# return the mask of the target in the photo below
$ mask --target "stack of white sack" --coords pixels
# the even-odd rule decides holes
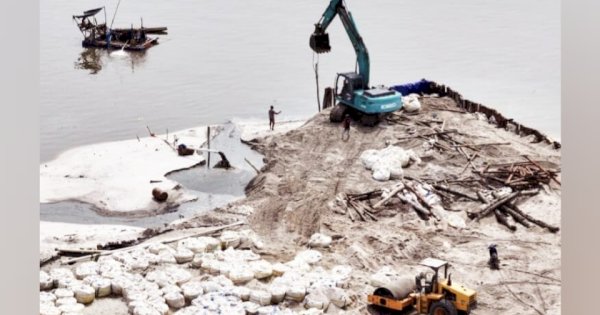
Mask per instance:
[[[360,157],[361,161],[366,168],[372,171],[372,175],[375,180],[382,181],[386,181],[390,179],[401,179],[403,176],[403,167],[408,167],[411,161],[419,164],[421,161],[417,154],[411,150],[405,150],[400,147],[391,145],[381,150],[374,150],[372,149],[363,151]]]
[[[421,104],[418,99],[418,95],[413,93],[402,97],[403,107],[404,110],[408,112],[415,112],[420,110],[421,106]]]

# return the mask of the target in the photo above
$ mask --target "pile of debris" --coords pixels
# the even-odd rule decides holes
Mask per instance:
[[[405,126],[405,135],[396,136],[397,141],[380,150],[366,149],[360,156],[361,163],[368,169],[373,171],[373,178],[379,180],[390,180],[397,183],[388,188],[379,187],[363,193],[349,192],[338,193],[332,207],[335,212],[348,216],[351,220],[376,221],[381,210],[391,207],[398,209],[413,209],[422,220],[433,218],[440,220],[440,215],[436,215],[437,210],[449,210],[459,201],[466,217],[476,222],[493,214],[499,223],[515,232],[517,223],[527,228],[534,224],[555,233],[560,229],[537,219],[521,210],[518,204],[544,190],[551,189],[550,184],[560,185],[559,171],[552,162],[535,160],[521,153],[516,159],[505,156],[506,152],[513,152],[510,142],[477,142],[472,140],[483,136],[469,134],[468,130],[452,123],[456,114],[474,115],[479,120],[487,120],[485,115],[478,113],[470,114],[460,108],[451,105],[451,99],[428,95],[421,97],[419,109],[411,112],[401,111],[387,117],[388,124]],[[424,170],[436,159],[452,166],[430,171]],[[452,113],[443,114],[439,111],[448,111]]]
[[[551,180],[560,185],[560,182],[557,178],[558,171],[544,168],[537,162],[531,160],[526,156],[524,157],[529,160],[526,162],[519,162],[489,165],[477,173],[486,180],[493,181],[512,188],[516,190],[520,190],[536,188],[541,188],[542,184],[549,185]]]
[[[403,180],[398,184],[388,189],[384,188],[363,193],[339,193],[336,197],[335,211],[341,214],[347,215],[353,222],[356,220],[366,221],[368,220],[377,221],[377,214],[386,207],[383,207],[392,201],[392,198],[396,198],[411,207],[421,219],[428,220],[432,217],[439,221],[439,217],[432,210],[435,205],[439,203],[440,199],[433,193],[434,189],[430,185],[417,183]]]

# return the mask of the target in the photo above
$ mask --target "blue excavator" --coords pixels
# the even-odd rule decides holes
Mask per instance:
[[[341,122],[347,114],[352,116],[366,126],[375,126],[384,114],[399,110],[403,106],[401,94],[394,90],[383,86],[369,88],[369,57],[367,49],[353,19],[351,14],[347,9],[343,0],[331,0],[320,20],[315,26],[315,30],[310,39],[310,46],[314,52],[319,54],[331,51],[329,36],[326,30],[334,18],[338,15],[353,46],[357,56],[358,72],[352,72],[338,73],[336,77],[334,93],[337,104],[331,109],[330,122]]]

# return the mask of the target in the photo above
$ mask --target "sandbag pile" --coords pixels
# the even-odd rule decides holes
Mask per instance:
[[[365,168],[372,171],[372,175],[375,180],[382,181],[386,181],[390,179],[401,179],[403,176],[403,168],[408,167],[411,162],[421,163],[420,158],[411,150],[405,150],[400,147],[391,145],[383,149],[379,150],[370,149],[362,152],[360,159]]]
[[[219,238],[205,237],[183,239],[171,246],[160,243],[155,243],[128,251],[119,251],[109,255],[99,257],[97,261],[83,262],[73,266],[54,268],[48,271],[40,271],[40,314],[78,314],[97,299],[105,297],[121,298],[126,304],[130,314],[138,315],[195,314],[299,314],[320,314],[330,308],[335,310],[347,307],[353,300],[346,291],[352,270],[350,266],[337,266],[328,271],[319,266],[322,256],[319,251],[312,249],[301,251],[290,261],[271,263],[249,249],[242,249],[242,245],[253,247],[258,240],[251,230],[239,232],[223,232]],[[311,242],[313,247],[328,247],[332,237],[321,234],[315,234]],[[292,304],[297,310],[289,309]]]
[[[419,95],[413,93],[402,97],[403,107],[404,110],[408,112],[415,112],[420,110],[421,108],[421,104],[418,99]]]

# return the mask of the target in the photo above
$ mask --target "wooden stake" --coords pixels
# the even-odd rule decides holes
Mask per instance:
[[[210,149],[210,126],[207,126],[207,149],[211,150]],[[207,168],[210,168],[210,151],[208,151],[207,154]]]
[[[260,170],[259,170],[246,158],[243,159],[255,170],[257,174],[260,174]]]

